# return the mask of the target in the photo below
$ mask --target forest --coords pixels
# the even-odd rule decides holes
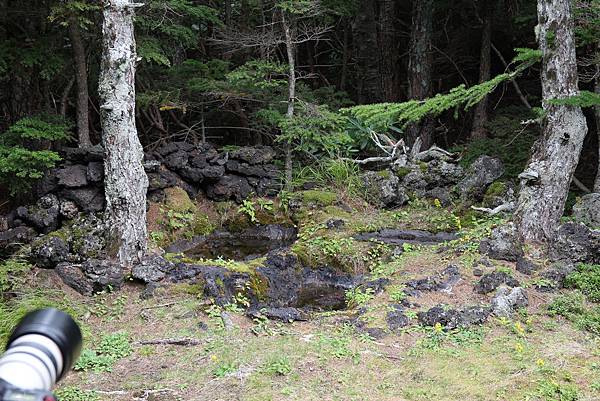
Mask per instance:
[[[71,372],[51,390],[63,401],[126,400],[463,400],[600,401],[600,0],[0,0],[0,344],[5,346],[16,323],[29,312],[50,306],[69,313],[82,329],[85,345]]]

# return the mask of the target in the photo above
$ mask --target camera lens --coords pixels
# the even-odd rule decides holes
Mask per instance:
[[[15,329],[9,339],[5,353],[0,360],[0,378],[20,388],[35,390],[49,390],[69,371],[79,355],[82,343],[82,336],[79,327],[69,315],[56,309],[42,309],[26,315]]]

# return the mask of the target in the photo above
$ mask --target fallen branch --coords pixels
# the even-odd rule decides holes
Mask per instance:
[[[572,181],[575,186],[576,186],[581,190],[587,194],[590,194],[592,191],[588,189],[585,185],[574,176],[573,177]]]
[[[175,305],[181,302],[170,302],[168,303],[160,304],[156,305],[148,306],[142,308],[143,310],[159,308]]]
[[[502,212],[507,212],[512,211],[514,210],[516,206],[514,202],[510,202],[501,205],[493,209],[489,208],[478,207],[472,206],[471,207],[473,210],[485,213],[487,213],[490,215],[495,215]]]
[[[165,339],[161,339],[145,340],[137,342],[136,341],[136,345],[168,345],[189,346],[195,346],[202,345],[203,341],[197,339],[191,338],[167,338]]]

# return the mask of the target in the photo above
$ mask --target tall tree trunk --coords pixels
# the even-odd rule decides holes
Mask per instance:
[[[141,258],[145,252],[147,243],[146,214],[146,195],[148,180],[143,167],[143,150],[138,137],[135,122],[135,79],[136,49],[133,22],[134,7],[138,5],[126,0],[106,0],[104,9],[103,36],[103,51],[100,76],[99,91],[102,102],[101,106],[104,150],[105,148],[105,190],[107,203],[105,216],[109,227],[109,248],[122,264],[130,264]]]
[[[594,108],[595,122],[598,141],[599,152],[598,153],[599,158],[596,177],[593,191],[600,194],[600,105],[596,105]],[[596,67],[595,90],[596,94],[600,95],[600,62]]]
[[[290,119],[294,117],[296,94],[295,53],[295,47],[292,36],[290,22],[285,17],[285,12],[282,11],[282,23],[285,35],[285,39],[288,62],[288,103],[287,107],[286,118]],[[286,188],[291,189],[293,174],[292,143],[287,142],[285,146],[285,170]]]
[[[353,41],[354,45],[357,70],[357,75],[356,80],[357,84],[358,100],[360,104],[377,103],[383,101],[383,89],[381,83],[379,68],[379,55],[377,35],[377,30],[375,14],[375,0],[363,0],[359,2],[359,9],[353,25]]]
[[[482,17],[483,23],[481,40],[480,61],[479,84],[490,80],[491,74],[491,47],[492,23],[495,1],[491,0],[484,1]],[[488,119],[488,96],[485,96],[477,105],[475,108],[471,133],[471,139],[479,139],[487,137],[487,132],[485,126]]]
[[[398,70],[398,59],[399,55],[396,35],[395,22],[396,1],[392,0],[379,0],[379,39],[381,80],[383,100],[386,102],[393,102],[398,100],[397,82]]]
[[[77,89],[76,115],[78,136],[79,142],[79,147],[86,148],[91,146],[89,130],[88,85],[88,79],[86,57],[84,45],[79,25],[78,18],[75,16],[70,18],[69,25],[69,35],[73,51]]]
[[[433,0],[415,0],[413,5],[408,70],[408,95],[409,99],[414,99],[421,100],[431,96],[432,76],[432,46],[433,24],[433,15],[434,5]],[[433,141],[433,122],[430,118],[426,118],[420,122],[410,125],[407,130],[407,143],[413,144],[418,137],[421,137],[422,143],[424,148],[429,148]]]
[[[515,219],[518,232],[525,241],[542,241],[551,240],[562,216],[569,189],[587,131],[586,121],[580,107],[563,105],[552,105],[549,100],[571,97],[579,93],[573,25],[570,0],[538,0],[539,41],[543,56],[541,77],[543,93],[543,105],[546,115],[542,124],[542,136],[534,146],[534,150],[526,170],[521,176],[521,187]]]

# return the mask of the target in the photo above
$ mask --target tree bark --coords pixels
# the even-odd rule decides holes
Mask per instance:
[[[284,31],[286,48],[288,60],[288,100],[286,118],[290,119],[294,117],[296,94],[295,54],[295,46],[292,37],[291,29],[289,21],[285,17],[285,12],[282,11],[282,23]],[[293,174],[292,146],[290,142],[287,142],[285,146],[285,170],[286,188],[291,189]]]
[[[431,96],[432,78],[432,46],[433,24],[433,15],[434,5],[433,0],[413,1],[412,20],[408,69],[408,95],[409,99],[421,100]],[[407,144],[412,145],[419,136],[422,140],[423,148],[427,149],[432,145],[433,139],[433,122],[431,118],[426,118],[419,123],[411,124],[407,129]]]
[[[396,2],[393,0],[379,0],[379,37],[380,61],[381,81],[383,100],[386,102],[393,102],[398,100],[397,82],[398,72],[398,59],[399,55],[396,35],[395,22],[395,6]]]
[[[593,192],[600,193],[600,105],[596,105],[594,108],[594,113],[596,129],[598,140],[598,161],[597,172],[595,181],[593,189]],[[600,63],[596,63],[596,72],[594,89],[596,94],[600,95]],[[598,54],[600,54],[600,43],[598,43],[597,50]]]
[[[543,94],[543,105],[546,115],[542,123],[542,136],[534,146],[533,152],[525,172],[521,176],[521,187],[515,219],[519,235],[526,241],[546,241],[551,240],[562,216],[569,189],[587,131],[586,121],[580,107],[552,104],[550,100],[570,97],[579,94],[573,24],[570,0],[538,0],[539,41],[543,56],[541,77]]]
[[[76,118],[79,143],[79,147],[84,148],[91,147],[89,128],[89,115],[88,100],[89,96],[87,67],[85,49],[77,16],[72,16],[69,21],[69,35],[73,51],[74,62],[77,87]]]
[[[356,76],[358,101],[361,104],[378,103],[382,101],[383,97],[383,87],[382,89],[379,67],[379,55],[377,35],[377,30],[375,14],[375,0],[364,0],[359,2],[359,9],[353,25],[353,40],[355,51],[355,55],[357,70],[357,78]]]
[[[481,40],[480,59],[479,84],[490,80],[491,74],[491,46],[492,26],[493,12],[496,1],[486,0],[483,6],[483,23]],[[487,137],[487,132],[485,125],[488,120],[488,96],[485,96],[475,107],[471,133],[471,139],[481,139]]]
[[[106,218],[109,229],[109,252],[124,264],[130,264],[140,259],[145,252],[147,243],[146,214],[146,195],[148,180],[143,167],[143,150],[138,137],[135,122],[135,79],[136,49],[134,34],[133,18],[135,4],[127,0],[106,0],[104,10],[102,57],[99,87],[99,92],[102,102],[101,106],[103,137],[103,143],[105,151],[105,168]]]

